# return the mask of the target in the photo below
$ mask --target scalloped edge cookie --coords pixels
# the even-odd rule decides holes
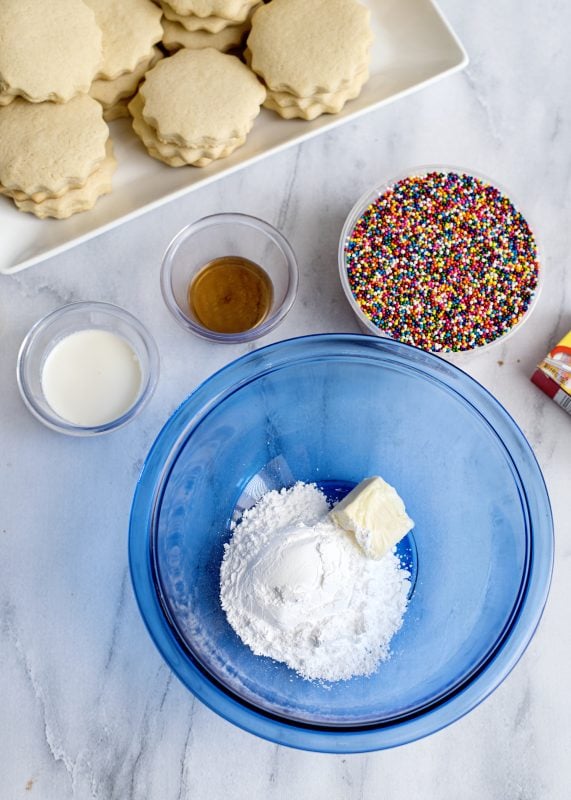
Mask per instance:
[[[357,82],[351,88],[334,93],[318,95],[313,98],[297,98],[291,94],[287,100],[282,96],[286,93],[278,93],[278,98],[275,93],[269,92],[264,103],[265,107],[276,112],[284,119],[300,118],[309,121],[313,120],[322,114],[336,114],[340,112],[348,101],[357,98],[361,91],[364,84],[368,79],[369,75],[366,71]]]
[[[114,80],[127,73],[132,73],[153,47],[162,38],[161,11],[151,0],[83,0],[91,9],[102,32],[102,42],[103,60],[95,79]]]
[[[18,190],[33,198],[35,194],[42,193],[54,197],[67,189],[81,187],[105,157],[105,145],[109,136],[109,129],[103,118],[101,105],[87,94],[81,94],[64,104],[47,103],[31,104],[20,98],[0,109],[0,182],[7,190]]]
[[[245,137],[241,137],[221,143],[212,147],[205,147],[187,148],[161,142],[152,128],[145,120],[143,116],[143,99],[139,92],[127,106],[133,119],[133,129],[143,143],[149,154],[171,166],[191,165],[196,166],[205,166],[213,160],[223,158],[231,154],[234,150],[245,142]]]
[[[49,6],[36,0],[0,0],[0,105],[5,105],[7,96],[21,96],[33,103],[48,101],[66,103],[77,94],[87,92],[102,63],[102,34],[92,10],[81,0],[50,0]]]
[[[245,136],[251,129],[266,96],[266,90],[255,75],[236,57],[208,48],[200,50],[184,49],[158,63],[147,75],[139,90],[144,102],[143,115],[145,120],[156,132],[157,138],[163,142],[191,148],[215,145]]]
[[[202,49],[210,47],[225,52],[239,45],[250,27],[250,19],[242,23],[229,25],[217,33],[212,33],[204,30],[188,31],[184,26],[165,17],[162,21],[163,29],[163,37],[162,42],[165,48],[173,53],[182,48],[195,49]]]
[[[182,16],[173,11],[171,7],[163,0],[161,0],[161,7],[165,17],[171,21],[180,23],[186,30],[191,32],[198,31],[206,31],[212,33],[218,33],[230,25],[234,25],[247,19],[249,9],[246,9],[240,19],[231,20],[217,16],[211,16],[202,18],[194,15],[190,15]]]
[[[112,177],[115,171],[117,162],[114,156],[111,140],[106,144],[106,155],[97,170],[90,176],[82,187],[70,190],[59,198],[48,198],[38,203],[30,199],[24,200],[13,199],[19,210],[33,214],[41,219],[45,219],[49,217],[57,219],[65,219],[74,214],[92,209],[100,197],[111,192],[112,188]]]
[[[370,9],[358,0],[289,0],[273,0],[268,4],[262,5],[252,17],[252,28],[247,41],[251,67],[256,74],[260,75],[269,89],[293,94],[302,97],[311,97],[319,93],[336,93],[349,87],[358,73],[362,72],[368,65],[373,37],[370,21]]]

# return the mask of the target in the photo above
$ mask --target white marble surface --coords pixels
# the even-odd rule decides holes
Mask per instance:
[[[445,0],[441,3],[472,59],[466,72],[210,186],[23,273],[0,281],[0,798],[60,800],[71,798],[170,800],[177,798],[380,798],[564,800],[571,790],[571,724],[569,590],[571,583],[571,420],[528,381],[531,370],[550,344],[571,327],[571,101],[569,91],[571,5],[558,0],[461,3]],[[213,347],[178,329],[163,306],[158,287],[159,263],[166,244],[182,225],[208,212],[239,210],[262,216],[283,230],[297,251],[302,271],[299,298],[285,323],[262,343],[305,333],[358,330],[336,277],[336,244],[344,216],[362,191],[380,179],[419,163],[463,165],[493,177],[520,199],[542,240],[546,280],[538,306],[528,324],[502,347],[463,360],[461,366],[487,386],[508,408],[533,445],[550,490],[556,524],[556,561],[551,593],[539,630],[515,671],[487,701],[461,721],[429,738],[395,750],[348,757],[310,754],[279,747],[236,729],[193,699],[165,666],[145,630],[134,601],[127,566],[127,525],[131,497],[142,460],[161,424],[179,401],[212,371],[249,349],[245,346]],[[153,330],[162,354],[162,375],[156,396],[136,422],[113,435],[86,441],[61,437],[38,424],[21,404],[14,376],[17,350],[26,331],[38,317],[66,302],[79,299],[110,300],[135,312]]]

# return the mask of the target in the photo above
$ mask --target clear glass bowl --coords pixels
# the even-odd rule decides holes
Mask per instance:
[[[161,287],[164,300],[169,310],[180,325],[202,338],[221,343],[236,343],[252,341],[270,332],[284,319],[294,303],[298,285],[298,268],[295,254],[285,237],[267,222],[251,216],[235,213],[224,213],[206,217],[183,228],[170,243],[164,255],[161,271]],[[271,281],[273,289],[272,304],[264,320],[257,326],[239,333],[222,333],[211,330],[202,325],[190,307],[188,301],[188,288],[196,274],[211,261],[225,256],[234,256],[246,258],[264,269]]]
[[[21,345],[17,363],[17,381],[24,402],[33,415],[48,427],[60,433],[78,436],[91,436],[116,430],[129,422],[142,410],[154,392],[159,376],[159,354],[154,340],[146,328],[131,314],[118,306],[101,302],[78,302],[61,307],[38,321],[30,330]],[[55,413],[45,398],[41,383],[43,365],[49,353],[57,343],[71,334],[84,329],[102,329],[121,336],[131,347],[137,356],[141,371],[141,383],[136,400],[120,417],[100,425],[90,426],[80,426],[69,422]]]
[[[339,241],[338,254],[338,267],[342,288],[362,330],[377,337],[390,338],[390,334],[374,323],[363,311],[352,291],[347,272],[345,251],[346,243],[358,221],[370,204],[374,202],[398,182],[408,177],[423,176],[431,172],[448,172],[468,175],[478,179],[500,191],[502,195],[509,198],[515,207],[524,217],[530,225],[536,244],[539,267],[537,285],[530,303],[522,318],[502,335],[487,343],[470,349],[462,350],[439,351],[447,356],[460,357],[468,353],[485,351],[499,343],[503,343],[518,330],[528,320],[538,301],[543,283],[543,271],[541,267],[541,250],[535,227],[530,224],[529,218],[516,198],[497,182],[476,171],[448,165],[423,165],[403,172],[365,192],[354,205],[346,218]]]
[[[278,743],[325,752],[360,752],[402,744],[434,732],[468,712],[498,686],[516,663],[533,635],[548,594],[553,555],[552,518],[543,477],[527,441],[506,411],[484,388],[456,367],[431,354],[398,342],[361,335],[333,334],[299,338],[270,345],[234,361],[197,388],[167,422],[148,455],[133,501],[130,529],[130,570],[140,609],[156,645],[183,683],[210,707],[235,724]],[[219,601],[219,568],[232,521],[265,491],[301,481],[318,483],[332,496],[374,473],[397,487],[416,526],[403,545],[416,580],[403,626],[392,641],[392,656],[373,676],[328,684],[304,680],[284,665],[252,654],[228,625]]]

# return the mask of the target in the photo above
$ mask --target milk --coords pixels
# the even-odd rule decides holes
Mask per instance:
[[[71,334],[59,341],[48,354],[43,366],[41,379],[42,389],[47,402],[55,413],[68,422],[83,427],[99,426],[112,421],[123,415],[137,399],[142,381],[141,367],[137,355],[127,341],[118,335],[104,329],[84,329]]]

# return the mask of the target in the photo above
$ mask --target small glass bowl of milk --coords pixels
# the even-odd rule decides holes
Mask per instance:
[[[78,302],[59,308],[38,321],[27,334],[20,348],[17,365],[17,381],[23,400],[33,415],[53,430],[70,435],[87,436],[110,432],[126,424],[138,414],[153,394],[159,376],[159,356],[155,342],[145,327],[130,313],[114,305],[101,302]]]

